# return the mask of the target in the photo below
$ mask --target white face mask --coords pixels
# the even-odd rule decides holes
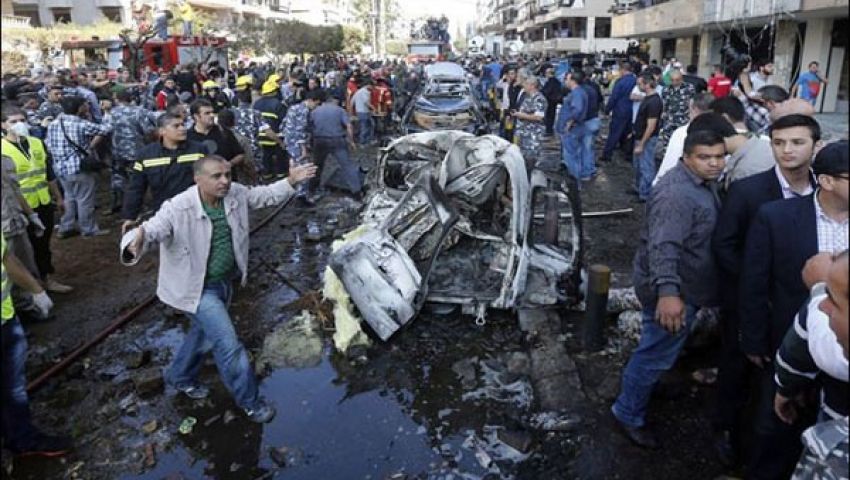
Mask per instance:
[[[25,137],[29,135],[29,127],[25,121],[19,121],[11,126],[10,129],[11,132],[19,137]]]

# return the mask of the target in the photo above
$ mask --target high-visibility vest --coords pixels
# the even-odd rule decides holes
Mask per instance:
[[[2,155],[8,156],[14,161],[16,168],[16,175],[20,186],[20,190],[30,207],[34,209],[42,205],[48,205],[51,201],[46,174],[46,153],[43,143],[38,138],[27,136],[29,147],[29,158],[14,144],[6,139],[2,139]]]
[[[15,313],[11,295],[11,284],[8,278],[5,266],[3,263],[0,267],[0,275],[2,278],[2,318],[0,318],[0,325],[13,318]],[[2,250],[2,256],[5,257],[6,249],[5,237],[0,233],[0,250]]]

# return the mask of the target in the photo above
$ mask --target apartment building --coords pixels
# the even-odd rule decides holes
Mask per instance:
[[[624,52],[628,47],[628,39],[611,37],[612,21],[611,0],[479,0],[477,6],[479,21],[478,30],[485,39],[485,49],[492,54],[504,54],[506,50],[534,54],[540,53],[554,56],[575,53]]]
[[[131,0],[2,0],[2,11],[4,19],[13,17],[23,20],[28,19],[30,26],[49,26],[60,22],[84,24],[105,20],[131,25]],[[223,28],[247,18],[279,20],[290,18],[290,0],[187,0],[198,11],[204,11],[213,15]]]
[[[847,112],[850,69],[848,51],[848,0],[640,0],[617,0],[611,30],[614,37],[646,40],[652,60],[673,57],[686,64],[696,64],[701,75],[708,75],[713,65],[724,63],[729,57],[727,45],[756,59],[770,59],[775,63],[775,83],[790,88],[800,72],[804,72],[811,61],[819,61],[821,74],[830,81],[815,108],[821,112]]]

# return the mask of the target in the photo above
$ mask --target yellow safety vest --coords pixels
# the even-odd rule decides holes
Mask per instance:
[[[11,295],[11,284],[8,278],[5,266],[3,263],[0,267],[0,276],[2,276],[2,319],[0,319],[0,324],[2,324],[14,317],[15,313]],[[2,249],[2,257],[5,257],[6,249],[5,237],[0,233],[0,249]]]
[[[43,143],[35,137],[26,137],[29,145],[29,158],[14,144],[6,139],[2,139],[2,155],[8,156],[14,161],[16,168],[16,175],[20,186],[20,190],[30,207],[34,209],[42,205],[48,205],[51,201],[46,174],[46,153]]]

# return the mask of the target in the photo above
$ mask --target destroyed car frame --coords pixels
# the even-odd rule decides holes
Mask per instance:
[[[440,62],[427,66],[424,81],[402,113],[400,125],[401,133],[405,135],[418,132],[456,130],[477,134],[487,134],[489,129],[481,106],[467,77],[464,69],[459,65],[449,62]]]
[[[330,254],[329,264],[365,320],[383,341],[407,323],[428,303],[460,305],[464,313],[477,315],[482,321],[487,309],[531,308],[579,301],[583,250],[580,198],[566,178],[534,169],[529,177],[518,147],[494,135],[477,137],[461,131],[415,133],[398,139],[383,149],[370,181],[375,184],[361,217],[364,231]],[[572,215],[558,215],[565,210]]]

